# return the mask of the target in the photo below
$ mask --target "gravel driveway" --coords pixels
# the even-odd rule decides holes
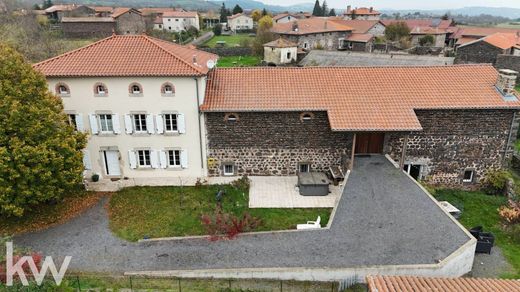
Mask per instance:
[[[211,242],[205,239],[188,239],[148,243],[130,243],[114,237],[109,230],[106,210],[103,206],[106,199],[79,217],[59,226],[15,238],[15,244],[26,246],[60,260],[67,255],[72,256],[71,269],[86,272],[114,272],[119,273],[127,271],[226,268],[317,267],[346,267],[377,265],[432,264],[449,255],[469,240],[468,236],[442,212],[440,208],[407,176],[382,156],[356,157],[354,170],[350,176],[330,229],[311,231],[248,235],[244,235],[235,240]]]

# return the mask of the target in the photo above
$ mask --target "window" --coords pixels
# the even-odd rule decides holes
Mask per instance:
[[[68,121],[71,126],[77,131],[78,130],[77,127],[76,115],[74,114],[69,114],[67,115],[68,117]]]
[[[229,123],[234,123],[238,121],[239,119],[238,115],[233,113],[229,113],[231,114],[226,114],[225,117],[225,121]]]
[[[403,168],[403,171],[407,173],[411,176],[416,180],[420,180],[422,177],[421,178],[422,165],[414,164],[405,164]]]
[[[146,115],[147,114],[134,114],[133,116],[134,126],[135,132],[147,132]]]
[[[138,165],[140,167],[151,167],[150,150],[139,150],[137,151]]]
[[[291,59],[291,52],[287,52],[287,59]]]
[[[112,132],[114,131],[113,126],[112,114],[100,114],[99,116],[99,120],[101,132]]]
[[[307,49],[308,48],[308,44],[306,41],[303,45],[304,49]]]
[[[164,95],[173,95],[175,93],[174,86],[170,83],[164,83],[161,88],[161,93]]]
[[[175,114],[165,114],[163,115],[165,128],[164,130],[167,132],[174,132],[178,131],[177,115]]]
[[[99,83],[94,86],[94,91],[95,95],[102,96],[103,96],[107,95],[108,91],[106,86],[104,84],[100,83]]]
[[[310,172],[310,164],[308,163],[299,163],[299,165],[298,169],[300,173],[306,173]]]
[[[67,85],[62,83],[60,83],[56,85],[56,93],[63,96],[64,95],[69,95],[70,93],[70,91]]]
[[[474,176],[474,170],[465,170],[464,173],[463,178],[463,182],[467,182],[468,183],[473,182]]]
[[[169,150],[167,151],[168,155],[168,167],[181,167],[181,151],[179,150]]]
[[[304,112],[300,115],[300,119],[302,122],[306,122],[312,120],[314,118],[314,114],[309,112]]]
[[[223,171],[225,176],[230,176],[234,175],[234,165],[230,163],[228,163],[223,165]]]
[[[129,87],[129,93],[134,95],[138,95],[142,93],[143,93],[142,86],[140,84],[136,83],[131,83]]]

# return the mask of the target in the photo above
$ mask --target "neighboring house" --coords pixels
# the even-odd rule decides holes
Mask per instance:
[[[64,36],[74,38],[97,37],[106,37],[114,34],[116,26],[115,21],[112,17],[62,17],[60,25],[62,29]]]
[[[300,19],[296,21],[285,23],[278,23],[273,26],[271,30],[273,33],[290,41],[298,44],[298,48],[308,51],[314,49],[337,50],[344,47],[344,42],[352,33],[353,29],[337,19],[333,19],[318,17],[312,17],[314,18]]]
[[[58,5],[54,5],[44,10],[48,18],[55,21],[61,21],[62,17],[66,16],[65,13],[69,11],[73,10],[78,6],[74,4],[60,4]]]
[[[393,292],[397,291],[402,292],[435,291],[480,291],[493,292],[516,291],[520,291],[520,281],[516,280],[481,278],[473,278],[469,277],[457,278],[436,278],[428,277],[406,276],[367,276],[366,281],[368,288],[368,292],[380,292],[384,291]]]
[[[470,188],[482,180],[488,170],[501,168],[513,153],[513,141],[516,136],[520,103],[514,89],[517,72],[504,71],[499,74],[491,65],[460,65],[432,67],[384,67],[230,68],[213,70],[209,75],[205,101],[201,107],[205,115],[208,141],[208,160],[213,161],[208,173],[213,176],[242,175],[294,175],[299,172],[312,171],[325,172],[331,167],[352,168],[356,155],[387,154],[412,176],[432,184]]]
[[[183,11],[169,11],[165,12],[160,16],[162,20],[162,29],[167,31],[174,32],[187,31],[191,27],[193,27],[200,31],[199,16],[197,12]],[[154,24],[154,28],[161,29],[159,25],[155,26]]]
[[[343,18],[346,20],[380,20],[381,13],[373,9],[373,7],[368,8],[364,7],[363,7],[352,9],[351,5],[347,5],[347,9],[344,13]]]
[[[48,18],[56,21],[60,21],[64,17],[110,17],[114,9],[115,8],[104,6],[93,6],[70,4],[61,4],[57,5],[54,5],[44,10],[44,11]]]
[[[146,27],[145,20],[140,11],[136,9],[132,8],[115,8],[112,17],[115,22],[116,32],[119,34],[140,34],[146,32]]]
[[[405,19],[401,20],[389,19],[381,20],[381,22],[385,27],[391,24],[399,22],[404,22],[409,28],[411,32],[412,40],[412,44],[415,45],[419,44],[418,40],[426,35],[432,35],[434,38],[434,47],[444,47],[449,44],[449,40],[453,33],[460,28],[456,27],[452,19],[446,20],[438,18],[429,18],[427,19]]]
[[[212,11],[209,11],[205,13],[201,13],[202,21],[203,22],[205,27],[208,28],[212,28],[218,24],[220,23],[220,14],[216,13]]]
[[[228,20],[227,25],[228,29],[234,32],[248,30],[252,30],[254,27],[254,23],[253,19],[249,16],[245,14],[241,13],[227,17]]]
[[[497,33],[519,33],[520,31],[519,29],[504,28],[492,27],[473,27],[467,26],[469,27],[456,27],[453,32],[449,37],[449,45],[452,47],[457,48],[462,45],[491,35]]]
[[[85,176],[88,180],[93,173],[99,174],[104,184],[112,184],[111,180],[121,180],[115,184],[151,185],[184,184],[195,184],[197,178],[207,175],[204,125],[199,114],[199,107],[204,101],[206,79],[209,69],[206,64],[216,61],[218,56],[143,35],[115,35],[84,47],[36,64],[34,68],[46,76],[50,91],[61,97],[70,122],[77,130],[89,133],[88,145],[84,151]]]
[[[273,23],[285,23],[294,21],[298,19],[300,19],[301,18],[293,14],[287,13],[282,13],[273,17]]]
[[[497,59],[498,55],[513,55],[520,56],[520,33],[496,33],[480,39],[460,45],[457,50],[456,63],[488,63],[495,64]]]
[[[445,47],[447,34],[448,34],[447,30],[442,28],[424,27],[419,26],[412,29],[410,33],[411,37],[411,42],[413,46],[419,46],[421,39],[428,35],[433,37],[433,43],[431,43],[431,47],[439,47],[441,48]]]
[[[277,39],[277,40],[264,44],[264,61],[269,64],[280,65],[288,64],[293,63],[297,61],[298,48],[296,43],[287,40],[282,38]]]
[[[328,19],[330,19],[347,26],[352,28],[352,34],[346,38],[341,40],[340,41],[339,50],[345,50],[363,52],[372,52],[376,35],[377,36],[383,36],[385,31],[385,27],[380,21],[376,20],[344,20],[338,17],[334,18],[332,17]]]

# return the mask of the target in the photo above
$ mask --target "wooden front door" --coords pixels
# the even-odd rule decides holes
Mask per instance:
[[[356,137],[355,154],[382,154],[383,150],[384,140],[384,133],[357,133]]]

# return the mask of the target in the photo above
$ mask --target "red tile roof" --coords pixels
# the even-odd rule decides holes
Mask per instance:
[[[299,19],[295,21],[291,22],[283,23],[275,23],[271,31],[278,34],[295,35],[300,35],[320,33],[328,32],[347,31],[351,31],[354,29],[342,23],[341,23],[335,19],[331,19],[319,17],[314,17],[306,19]]]
[[[386,26],[398,22],[405,22],[410,29],[412,30],[417,27],[433,27],[441,29],[445,29],[452,28],[453,20],[444,20],[431,18],[429,19],[409,19],[399,20],[391,19],[381,20],[381,24],[382,23]]]
[[[366,43],[371,41],[374,37],[372,34],[358,34],[357,33],[350,35],[347,39],[347,41],[356,42],[361,42]]]
[[[520,44],[520,34],[514,33],[496,33],[486,37],[466,43],[460,46],[461,47],[467,46],[482,41],[501,49],[506,50],[516,46]]]
[[[342,18],[338,17],[330,17],[329,19],[349,27],[353,29],[353,33],[360,33],[364,34],[366,33],[372,28],[379,23],[381,22],[377,20],[343,20]]]
[[[106,22],[111,23],[109,22],[114,22],[114,19],[111,17],[62,17],[61,23],[95,23]]]
[[[226,17],[228,18],[228,20],[230,19],[234,19],[238,17],[243,16],[250,18],[251,18],[251,17],[245,14],[241,13],[238,13],[231,16]]]
[[[380,15],[381,13],[377,11],[372,8],[362,7],[353,9],[349,12],[345,12],[345,15],[350,15],[354,14],[359,15]]]
[[[182,18],[196,18],[197,16],[197,12],[185,11],[169,11],[163,13],[163,17]]]
[[[122,15],[130,11],[132,11],[136,13],[141,14],[141,11],[138,10],[133,8],[117,7],[119,8],[115,8],[111,16],[114,18],[117,18]]]
[[[294,47],[298,47],[298,44],[295,43],[283,38],[278,38],[278,39],[267,43],[262,46],[266,47],[285,48]]]
[[[49,77],[109,76],[202,76],[207,74],[209,70],[206,66],[208,60],[216,60],[218,56],[208,53],[143,35],[114,35],[84,47],[35,64],[33,67]]]
[[[426,35],[424,34],[431,35],[439,35],[446,34],[448,33],[446,29],[443,29],[431,27],[424,27],[416,26],[418,27],[414,27],[410,32],[410,34],[415,35]]]
[[[520,291],[520,280],[489,279],[477,278],[437,278],[427,277],[405,276],[367,276],[368,291],[373,292],[412,292],[429,291],[464,292],[468,291],[479,292],[507,292]]]
[[[459,29],[453,34],[452,38],[458,39],[464,37],[471,37],[480,38],[496,33],[500,32],[505,33],[515,33],[520,32],[520,30],[516,29],[507,28],[487,27],[459,27]]]
[[[413,109],[463,109],[520,108],[520,102],[505,101],[502,95],[496,90],[495,85],[498,73],[491,65],[460,65],[458,66],[424,67],[328,67],[282,68],[239,68],[217,69],[210,72],[206,90],[205,103],[200,107],[204,111],[226,112],[231,111],[294,111],[317,110],[327,111],[331,128],[338,131],[397,131],[422,130]]]
[[[162,14],[166,12],[175,11],[185,11],[184,9],[180,8],[164,8],[159,7],[155,8],[143,8],[139,9],[143,15],[158,14]]]

